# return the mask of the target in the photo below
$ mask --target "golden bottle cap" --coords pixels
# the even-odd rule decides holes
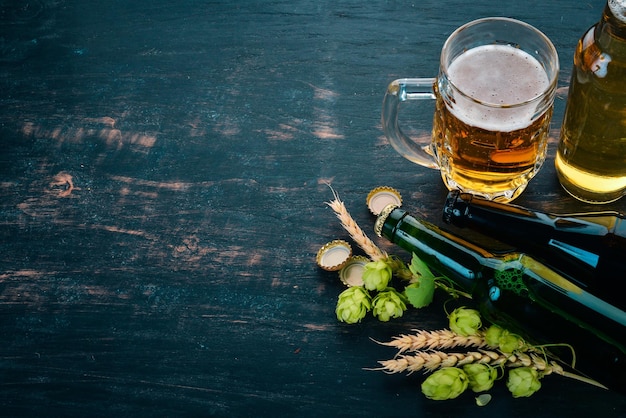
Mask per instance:
[[[348,262],[352,254],[352,248],[348,242],[341,240],[334,240],[321,247],[317,254],[316,259],[318,265],[323,269],[329,271],[338,271]]]
[[[375,233],[378,237],[382,237],[383,227],[386,221],[389,216],[398,206],[394,204],[389,204],[382,209],[375,223],[374,228]]]
[[[398,207],[402,206],[402,197],[398,191],[388,186],[382,186],[374,189],[369,193],[366,199],[367,206],[372,214],[378,216],[385,207],[392,204]]]
[[[349,287],[356,286],[362,286],[364,283],[362,278],[364,270],[364,266],[371,261],[367,257],[361,256],[355,256],[350,258],[343,268],[339,272],[340,279],[345,285]]]

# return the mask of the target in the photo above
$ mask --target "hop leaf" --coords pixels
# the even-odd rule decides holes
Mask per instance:
[[[357,286],[353,286],[342,292],[339,296],[336,308],[336,315],[339,321],[353,324],[361,321],[372,307],[372,302],[371,297],[368,292],[364,288]]]
[[[449,317],[449,326],[452,331],[460,335],[465,336],[475,335],[482,325],[480,314],[477,310],[461,307],[454,310]]]
[[[413,274],[412,283],[405,288],[404,294],[410,304],[416,308],[421,308],[429,305],[433,300],[435,288],[435,278],[434,276],[426,264],[422,262],[416,254],[413,254],[409,270]]]
[[[469,384],[469,380],[467,375],[462,369],[454,367],[444,367],[434,372],[422,383],[421,388],[424,395],[428,398],[434,400],[442,400],[453,399],[457,397],[466,390]]]
[[[377,294],[372,302],[373,306],[373,315],[381,321],[386,322],[393,318],[401,317],[407,308],[403,296],[394,289],[392,288],[387,288],[386,290]]]
[[[531,396],[531,395],[541,388],[538,371],[530,367],[520,367],[510,370],[509,373],[507,383],[507,387],[512,394],[514,398]]]
[[[413,254],[411,262],[409,266],[410,271],[415,275],[421,278],[433,279],[434,281],[434,276],[427,265],[415,254]]]
[[[410,304],[416,308],[421,308],[429,305],[433,300],[435,288],[435,282],[433,278],[422,276],[418,282],[410,284],[405,288],[404,293]]]
[[[363,282],[366,289],[380,291],[385,289],[388,285],[393,273],[392,269],[383,259],[378,261],[370,262],[365,265],[362,277]]]

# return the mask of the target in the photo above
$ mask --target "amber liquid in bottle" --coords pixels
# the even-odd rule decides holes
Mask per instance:
[[[559,273],[527,254],[515,252],[496,255],[422,220],[416,219],[400,208],[388,207],[380,214],[376,224],[376,233],[408,251],[415,254],[432,269],[453,281],[461,288],[469,293],[485,318],[523,336],[529,341],[535,343],[567,343],[574,347],[577,359],[576,369],[612,389],[626,393],[626,312],[580,287],[568,277]],[[572,358],[568,349],[551,348],[551,351],[567,363]]]
[[[601,21],[589,29],[579,42],[575,54],[567,104],[555,164],[559,180],[566,191],[580,200],[593,203],[605,203],[617,200],[626,192],[626,0],[608,0]]]
[[[579,286],[622,309],[626,309],[626,299],[622,296],[626,289],[626,219],[621,213],[609,211],[562,215],[558,215],[535,211],[515,205],[492,202],[470,194],[454,191],[449,193],[443,212],[443,221],[462,228],[467,227],[495,238],[533,256],[557,271],[571,278]]]

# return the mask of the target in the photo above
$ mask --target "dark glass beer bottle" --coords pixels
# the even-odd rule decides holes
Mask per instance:
[[[493,202],[468,194],[454,191],[449,193],[443,212],[444,221],[459,227],[468,227],[495,238],[533,256],[557,271],[571,277],[577,285],[621,308],[626,310],[626,301],[621,293],[626,290],[626,221],[623,215],[611,211],[562,215],[557,215],[531,210],[518,206]]]
[[[626,0],[608,0],[600,21],[589,29],[581,38],[576,49],[564,120],[562,125],[560,139],[555,160],[555,165],[562,187],[573,196],[581,200],[593,203],[604,203],[617,200],[626,193],[626,124],[624,124],[624,114],[626,110]]]
[[[388,206],[378,217],[375,228],[376,233],[417,256],[433,270],[455,282],[460,288],[469,293],[485,318],[523,336],[527,341],[539,344],[560,343],[570,344],[576,350],[576,370],[594,379],[614,390],[626,393],[626,312],[599,298],[577,284],[568,277],[554,270],[527,254],[516,252],[496,255],[425,221],[417,219],[398,207]],[[567,363],[571,357],[571,351],[552,347],[550,351]]]

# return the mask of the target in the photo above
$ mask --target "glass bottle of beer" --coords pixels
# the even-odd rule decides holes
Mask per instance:
[[[616,289],[626,290],[626,219],[621,213],[610,211],[562,215],[557,215],[531,210],[518,206],[493,202],[465,193],[455,191],[449,193],[443,212],[443,221],[462,228],[468,227],[495,238],[533,256],[557,271],[573,278],[578,285],[622,309],[626,309],[626,300]]]
[[[376,233],[417,256],[433,270],[453,281],[461,288],[470,294],[485,318],[523,336],[527,341],[537,343],[570,343],[576,354],[576,369],[614,390],[626,393],[626,312],[595,296],[568,277],[559,273],[527,254],[515,252],[496,255],[437,227],[425,221],[417,219],[398,207],[390,205],[385,208],[378,217],[375,228]],[[549,348],[566,363],[571,359],[571,352],[567,349]]]
[[[558,176],[562,186],[569,193],[580,200],[593,203],[606,203],[617,200],[626,193],[626,0],[608,0],[603,12],[601,20],[587,31],[579,41],[574,57],[574,62],[564,120],[562,126],[555,164]]]

